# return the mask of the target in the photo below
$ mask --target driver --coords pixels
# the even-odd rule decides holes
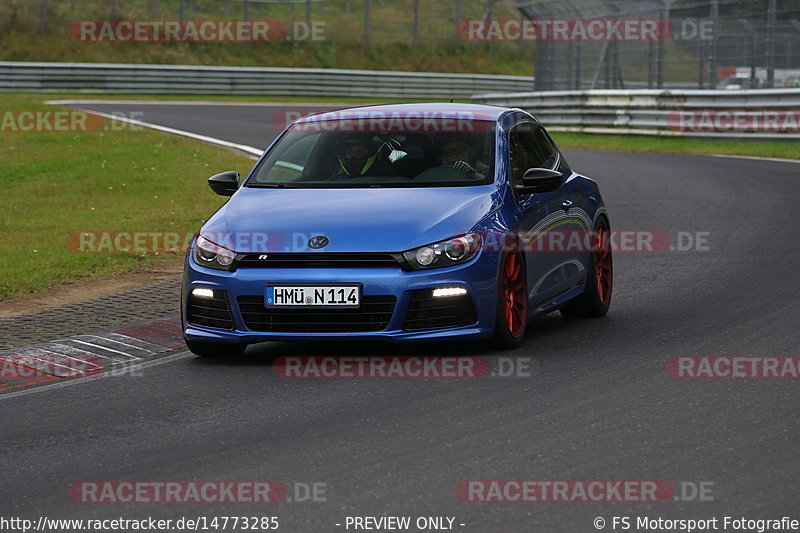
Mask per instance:
[[[464,173],[477,178],[483,179],[489,167],[482,162],[473,158],[473,150],[471,145],[467,141],[460,137],[452,136],[446,136],[439,139],[439,158],[442,165],[450,166]]]
[[[371,135],[365,135],[349,134],[340,143],[338,151],[338,156],[339,170],[335,179],[342,180],[366,175],[374,166],[380,155],[381,147],[375,152]]]

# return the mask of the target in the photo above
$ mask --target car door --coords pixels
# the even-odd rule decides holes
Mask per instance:
[[[580,251],[570,247],[570,241],[582,227],[582,223],[575,219],[573,209],[580,204],[572,183],[566,182],[557,189],[550,192],[531,194],[514,193],[519,209],[517,228],[526,259],[529,307],[538,307],[580,283],[583,267],[578,259]],[[513,126],[509,133],[510,177],[512,185],[522,183],[522,177],[529,168],[544,168],[557,169],[561,163],[559,154],[540,125],[533,121],[522,121]]]

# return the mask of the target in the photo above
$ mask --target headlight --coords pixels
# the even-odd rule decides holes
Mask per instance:
[[[415,270],[445,267],[464,263],[473,259],[480,249],[482,242],[480,234],[472,232],[461,236],[411,250],[403,254],[410,267]]]
[[[236,256],[236,253],[212,242],[202,236],[198,236],[195,242],[194,251],[195,262],[202,266],[218,269],[229,270]]]

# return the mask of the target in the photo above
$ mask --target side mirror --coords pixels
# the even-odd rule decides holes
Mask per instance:
[[[235,171],[229,171],[220,173],[208,178],[208,183],[211,189],[217,194],[223,196],[230,196],[234,194],[238,188],[240,174]]]
[[[515,184],[514,189],[523,194],[532,194],[552,191],[560,187],[563,182],[565,177],[563,173],[549,169],[541,168],[532,168],[527,170],[523,176],[523,183],[519,184]]]

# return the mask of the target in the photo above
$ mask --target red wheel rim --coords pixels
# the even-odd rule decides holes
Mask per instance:
[[[609,238],[609,232],[607,228],[599,228],[597,232],[598,234],[598,247],[594,254],[595,273],[597,292],[600,300],[604,305],[610,300],[612,289],[613,273],[612,256]]]
[[[503,285],[502,292],[503,296],[502,309],[508,331],[515,337],[520,336],[523,332],[526,320],[526,285],[521,257],[517,251],[506,256],[503,271]]]

